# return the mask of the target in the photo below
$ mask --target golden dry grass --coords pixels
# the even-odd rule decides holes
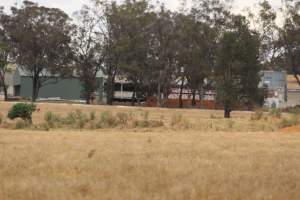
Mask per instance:
[[[63,130],[53,130],[49,132],[24,130],[10,130],[0,129],[0,200],[62,200],[131,199],[144,200],[167,199],[175,200],[190,199],[209,199],[216,200],[225,199],[232,200],[247,199],[295,200],[300,199],[300,134],[291,134],[272,132],[209,132],[192,130],[146,129],[123,130],[119,129],[89,131]],[[210,114],[217,116],[222,116],[222,112],[214,111],[181,110],[149,109],[152,116],[169,115],[176,113],[181,113],[190,119],[208,119]],[[40,112],[35,114],[34,121],[40,121],[46,109],[63,114],[72,110],[73,106],[50,104],[39,105]],[[79,106],[83,110],[114,110],[127,109],[137,113],[142,108],[123,108],[96,106],[91,107]],[[249,117],[248,113],[236,112],[232,120],[247,121]],[[0,103],[1,113],[6,111],[11,105]]]

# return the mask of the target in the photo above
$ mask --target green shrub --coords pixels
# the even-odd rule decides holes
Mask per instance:
[[[269,113],[270,116],[278,118],[281,118],[282,113],[280,109],[274,108],[270,110]]]
[[[64,125],[66,125],[70,126],[74,128],[80,128],[80,129],[84,128],[86,124],[89,120],[87,116],[80,110],[75,110],[77,111],[68,113],[66,117],[61,120]]]
[[[31,123],[32,123],[32,114],[35,110],[36,112],[36,106],[37,105],[33,104],[17,103],[19,104],[15,104],[10,110],[8,114],[8,118],[11,119],[21,118],[22,119]]]
[[[113,116],[111,112],[106,111],[106,112],[101,113],[101,120],[100,118],[101,127],[115,127],[117,123],[117,119]]]
[[[86,118],[86,115],[80,110],[76,110],[75,113],[76,118],[78,119],[82,118]]]
[[[44,116],[44,120],[45,120],[47,124],[50,128],[54,128],[56,126],[60,123],[61,123],[61,117],[59,115],[55,114],[50,111],[49,111],[47,112],[46,112]]]
[[[76,124],[76,114],[74,112],[70,112],[70,114],[69,112],[65,118],[64,117],[63,123],[67,125],[72,125]]]
[[[3,120],[3,116],[4,115],[0,114],[0,126],[2,124]]]
[[[84,127],[87,122],[86,118],[82,117],[78,118],[78,128],[82,128],[80,129],[84,128]]]

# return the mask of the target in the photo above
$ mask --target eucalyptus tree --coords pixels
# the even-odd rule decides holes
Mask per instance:
[[[107,99],[107,104],[112,105],[114,100],[115,84],[116,76],[120,75],[121,59],[123,56],[124,51],[126,42],[123,36],[122,31],[123,31],[121,23],[123,17],[120,12],[120,5],[116,1],[104,0],[91,0],[95,10],[97,11],[97,17],[99,21],[99,26],[100,34],[103,40],[103,46],[102,50],[103,56],[103,61],[102,70],[107,77],[106,80],[105,88]]]
[[[258,3],[259,9],[257,13],[249,11],[248,16],[251,21],[253,27],[255,31],[257,31],[260,35],[260,44],[261,42],[260,51],[260,60],[263,64],[265,69],[272,69],[277,70],[280,64],[279,63],[281,56],[281,47],[279,41],[279,34],[280,28],[277,23],[278,15],[276,10],[272,6],[268,0],[264,0]]]
[[[7,73],[8,72],[10,71],[9,67],[10,61],[11,63],[9,55],[11,53],[11,49],[9,48],[8,44],[5,43],[5,41],[1,41],[1,34],[0,36],[0,88],[2,88],[4,93],[4,99],[7,100],[8,98],[8,94],[6,82],[5,78]]]
[[[85,5],[79,12],[75,13],[76,21],[76,29],[74,30],[72,43],[73,53],[73,58],[75,69],[76,76],[78,76],[81,82],[83,90],[82,89],[82,94],[85,99],[87,104],[90,104],[94,97],[93,95],[100,86],[100,84],[97,80],[97,74],[100,73],[103,62],[103,37],[100,33],[100,23],[95,9]]]
[[[275,66],[277,58],[280,54],[280,46],[278,45],[279,35],[279,28],[277,24],[276,25],[277,15],[276,11],[272,8],[272,7],[270,3],[266,0],[263,1],[259,3],[260,7],[258,23],[261,37],[260,36],[261,42],[261,61],[271,68]]]
[[[259,94],[260,94],[258,86],[260,81],[260,77],[259,73],[261,69],[259,58],[259,47],[260,47],[258,34],[249,29],[249,24],[245,18],[241,16],[233,16],[232,21],[232,25],[223,35],[220,40],[218,53],[216,66],[214,70],[214,79],[216,83],[217,93],[217,99],[224,107],[224,118],[230,118],[230,113],[239,106],[242,105],[250,106],[256,102],[259,98]]]
[[[280,39],[281,45],[283,49],[283,54],[284,64],[285,64],[288,71],[292,72],[298,83],[300,86],[300,81],[299,77],[300,73],[300,3],[299,1],[289,0],[290,1],[285,1],[283,5],[284,19],[284,24],[282,29],[280,33]]]
[[[151,56],[149,60],[151,62],[150,66],[153,66],[151,74],[152,74],[157,86],[157,98],[159,106],[163,106],[163,102],[167,99],[169,95],[170,89],[172,85],[176,79],[175,74],[178,62],[177,63],[177,58],[179,43],[178,36],[176,28],[176,13],[172,12],[168,10],[161,4],[160,10],[157,12],[152,25],[152,34],[150,34],[150,48],[149,55]]]
[[[134,105],[138,94],[141,90],[140,86],[144,84],[144,80],[147,75],[147,70],[149,67],[148,63],[149,53],[151,32],[155,16],[151,9],[152,9],[147,0],[136,1],[134,0],[127,0],[122,4],[120,6],[120,12],[121,34],[124,41],[122,51],[123,49],[121,60],[121,72],[126,78],[129,81],[133,84],[133,88],[132,105]]]
[[[229,23],[229,18],[230,14],[228,10],[231,5],[220,0],[192,0],[193,7],[190,10],[180,13],[177,18],[177,26],[178,38],[180,46],[178,56],[178,66],[184,70],[184,78],[181,82],[183,87],[183,80],[186,79],[188,85],[192,92],[192,106],[196,106],[196,93],[199,92],[200,102],[204,90],[211,87],[213,81],[212,73],[216,63],[218,43],[223,33],[226,29]],[[181,98],[179,101],[180,107],[182,104]]]
[[[71,34],[73,27],[70,19],[67,14],[60,10],[55,8],[48,8],[29,1],[24,1],[21,7],[11,7],[11,14],[7,15],[1,17],[1,24],[6,31],[9,39],[12,46],[14,59],[18,65],[24,69],[32,79],[32,101],[36,101],[40,88],[47,84],[53,83],[49,79],[49,78],[61,76],[69,72],[71,53],[70,43],[71,39]]]
[[[8,65],[11,61],[10,56],[11,52],[11,48],[9,46],[9,41],[5,30],[0,23],[0,88],[2,88],[4,93],[4,99],[7,100],[8,96],[7,87],[5,79],[6,74],[9,70]],[[1,18],[5,15],[4,10],[4,9],[0,7],[0,21],[1,23]]]
[[[178,39],[180,46],[177,57],[178,62],[178,66],[183,67],[184,79],[180,82],[183,83],[186,78],[188,85],[192,92],[192,106],[196,106],[196,93],[199,92],[200,102],[203,91],[205,87],[205,81],[210,77],[211,73],[211,59],[212,51],[211,47],[214,42],[215,36],[213,31],[211,27],[206,23],[198,21],[192,13],[187,15],[179,15],[177,18],[177,25]],[[179,104],[182,105],[182,100],[180,100]]]

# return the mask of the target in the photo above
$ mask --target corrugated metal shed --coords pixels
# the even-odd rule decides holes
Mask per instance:
[[[263,85],[268,87],[270,89],[286,88],[287,86],[287,73],[284,71],[262,71],[262,81]]]

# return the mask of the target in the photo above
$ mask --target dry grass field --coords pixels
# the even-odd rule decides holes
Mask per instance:
[[[139,129],[125,129],[73,130],[61,129],[46,131],[30,130],[16,130],[0,129],[0,200],[82,200],[114,199],[158,200],[162,199],[179,200],[187,199],[202,200],[268,200],[300,200],[300,133],[282,133],[277,130],[267,131],[275,123],[276,119],[267,119],[256,122],[250,121],[251,113],[239,112],[233,113],[233,117],[229,122],[222,119],[222,111],[180,110],[93,106],[88,106],[57,104],[38,104],[39,112],[35,113],[33,120],[36,123],[42,122],[44,113],[49,110],[63,115],[75,109],[79,109],[85,112],[95,111],[100,112],[107,110],[138,113],[148,109],[151,118],[163,118],[166,124],[174,114],[181,114],[190,121],[201,125],[189,130],[168,127]],[[4,116],[12,105],[7,103],[0,103],[0,110]],[[265,123],[266,131],[257,131],[250,126],[260,126]],[[209,129],[200,128],[208,122],[213,123],[213,128]],[[221,129],[228,125],[227,132]],[[243,125],[248,127],[243,130]]]

